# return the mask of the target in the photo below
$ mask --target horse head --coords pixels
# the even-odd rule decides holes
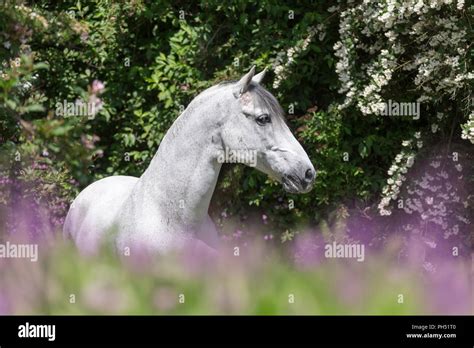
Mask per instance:
[[[228,89],[231,96],[228,97],[226,105],[225,116],[221,130],[222,144],[228,152],[232,151],[234,156],[240,156],[244,158],[251,158],[250,154],[254,154],[256,161],[241,161],[254,167],[281,183],[286,191],[292,193],[305,193],[311,190],[316,174],[314,167],[304,149],[293,135],[285,122],[284,113],[276,98],[260,84],[265,74],[265,70],[255,76],[255,66],[250,71]]]

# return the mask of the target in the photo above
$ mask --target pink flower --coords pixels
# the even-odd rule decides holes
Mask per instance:
[[[92,84],[92,93],[94,94],[98,94],[102,93],[105,87],[104,83],[98,80],[94,80]]]

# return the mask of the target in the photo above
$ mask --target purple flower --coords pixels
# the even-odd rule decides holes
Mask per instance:
[[[237,230],[233,233],[233,237],[236,239],[240,238],[241,236],[242,238],[243,232],[244,231],[242,231],[238,229],[239,230]]]

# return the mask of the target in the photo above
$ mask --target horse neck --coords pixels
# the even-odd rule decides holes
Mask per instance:
[[[218,121],[219,111],[218,103],[209,101],[209,98],[202,98],[193,101],[167,132],[161,143],[159,148],[150,165],[140,179],[138,189],[143,191],[137,195],[149,197],[166,217],[168,221],[179,225],[190,226],[200,225],[206,219],[211,198],[216,185],[221,166],[217,161],[217,153],[222,147],[220,141]]]

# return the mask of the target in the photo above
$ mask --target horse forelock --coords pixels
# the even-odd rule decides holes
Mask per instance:
[[[257,99],[256,101],[262,105],[273,115],[279,118],[286,123],[285,115],[283,110],[276,98],[267,90],[259,84],[252,83],[249,89],[249,91],[255,95]]]
[[[252,82],[249,87],[249,92],[256,97],[255,102],[266,108],[271,114],[279,118],[286,123],[285,114],[281,106],[277,100],[269,91],[259,84]],[[213,87],[220,87],[224,88],[233,85],[239,81],[234,80],[232,81],[225,81],[218,84]]]

